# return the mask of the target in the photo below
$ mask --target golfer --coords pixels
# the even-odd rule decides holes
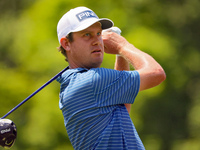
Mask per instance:
[[[60,45],[59,49],[69,63],[69,69],[62,74],[57,80],[61,85],[59,106],[63,113],[65,126],[72,145],[75,150],[128,150],[145,150],[144,146],[139,136],[129,115],[130,105],[133,104],[138,92],[147,89],[151,88],[161,83],[166,78],[165,73],[161,66],[149,55],[141,51],[128,42],[125,38],[113,32],[103,32],[101,31],[113,27],[113,22],[107,18],[99,19],[98,17],[92,10],[85,7],[78,7],[73,9],[72,9],[62,16],[57,25],[57,32]],[[107,53],[116,55],[115,69],[100,68],[103,60],[104,53]],[[129,71],[129,63],[134,67],[135,71]]]

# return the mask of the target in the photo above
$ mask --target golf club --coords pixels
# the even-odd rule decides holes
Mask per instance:
[[[2,117],[0,119],[4,119],[5,118],[13,112],[22,105],[26,102],[32,97],[40,91],[45,87],[48,85],[57,78],[64,72],[69,68],[67,67],[64,69],[52,78],[38,89],[25,99],[12,109],[6,114]]]

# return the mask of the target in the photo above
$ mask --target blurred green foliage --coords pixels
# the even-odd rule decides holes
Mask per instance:
[[[136,99],[131,111],[131,117],[147,150],[200,150],[200,77],[200,15],[200,0],[165,0],[161,1],[157,0],[148,1],[142,0],[125,0],[121,1],[111,0],[91,1],[93,0],[78,0],[74,1],[64,0],[51,1],[47,0],[0,0],[0,60],[0,116],[2,116],[28,96],[61,70],[67,66],[63,56],[56,49],[59,45],[57,39],[56,29],[57,23],[61,16],[70,9],[79,6],[85,6],[90,8],[96,12],[100,18],[104,17],[109,18],[122,30],[122,34],[130,42],[140,49],[152,55],[163,67],[166,72],[167,78],[162,84],[154,88],[141,92]],[[16,123],[18,130],[18,136],[15,145],[11,148],[14,150],[51,150],[72,149],[64,126],[62,114],[58,107],[59,93],[59,84],[55,81],[48,86],[8,117]],[[113,68],[115,59],[115,56],[106,54],[102,67]]]

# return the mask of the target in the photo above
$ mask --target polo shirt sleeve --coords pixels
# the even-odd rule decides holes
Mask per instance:
[[[101,68],[97,68],[95,69],[94,70],[93,83],[94,95],[96,100],[99,107],[121,104],[130,103],[134,103],[135,98],[137,95],[139,91],[140,83],[140,77],[138,72],[136,71],[119,71],[111,69]]]

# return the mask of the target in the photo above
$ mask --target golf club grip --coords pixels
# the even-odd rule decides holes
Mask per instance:
[[[38,89],[30,95],[16,106],[1,118],[0,119],[4,119],[5,118],[18,108],[22,105],[32,97],[40,91],[49,84],[57,78],[64,72],[69,68],[67,67],[64,69],[52,78]]]

